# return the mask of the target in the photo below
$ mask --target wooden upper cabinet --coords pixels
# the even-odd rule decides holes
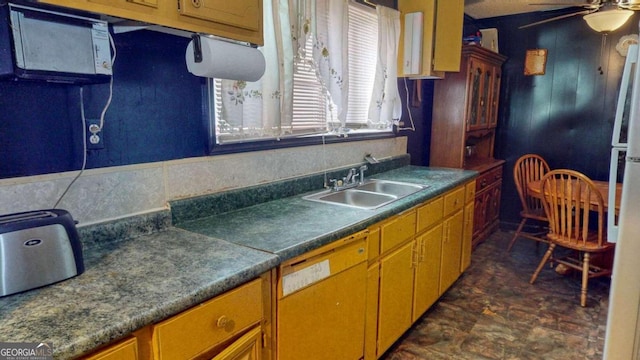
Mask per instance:
[[[398,72],[399,76],[405,76],[413,78],[444,78],[444,72],[460,72],[460,62],[464,9],[464,0],[398,0],[398,8],[401,13],[401,33],[399,47]],[[411,33],[406,32],[408,28],[405,22],[405,14],[421,12],[423,20],[420,65],[417,72],[404,72],[405,54],[405,38],[409,37]]]
[[[179,0],[179,11],[183,15],[217,22],[251,30],[258,30],[261,24],[262,10],[259,1],[253,0],[237,0],[233,1],[217,0]]]
[[[461,66],[464,71],[447,73],[445,78],[435,82],[432,121],[432,137],[430,155],[430,166],[438,166],[458,168],[474,168],[474,162],[482,162],[487,159],[492,159],[495,133],[494,129],[497,125],[501,75],[501,66],[507,57],[477,45],[467,45],[462,48]],[[465,154],[467,145],[472,149],[473,154]]]
[[[148,6],[155,8],[159,7],[158,6],[158,0],[126,0],[132,3]]]
[[[261,0],[240,0],[230,1],[208,0],[69,0],[38,0],[38,2],[107,15],[122,19],[142,22],[146,24],[157,25],[180,30],[214,35],[225,38],[260,45],[264,45],[263,32],[263,8]],[[113,21],[114,26],[125,26],[126,22]]]

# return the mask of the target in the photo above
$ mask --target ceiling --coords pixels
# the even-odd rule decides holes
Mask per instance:
[[[517,14],[529,12],[554,10],[566,7],[567,1],[555,1],[556,2],[564,3],[566,5],[529,5],[532,3],[538,2],[553,3],[554,0],[469,0],[465,0],[465,14],[475,19],[480,19],[492,17]],[[582,1],[576,0],[576,3],[583,3],[588,1]]]

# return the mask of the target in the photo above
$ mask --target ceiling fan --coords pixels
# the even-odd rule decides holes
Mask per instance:
[[[589,1],[578,2],[564,1],[560,2],[544,3],[540,2],[532,3],[528,5],[546,5],[571,6],[582,7],[586,10],[565,14],[518,27],[522,29],[554,21],[579,15],[584,15],[584,19],[591,28],[599,32],[607,33],[616,29],[623,25],[633,13],[631,10],[640,10],[640,0],[587,0]]]

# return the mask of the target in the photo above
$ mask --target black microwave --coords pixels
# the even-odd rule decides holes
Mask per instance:
[[[0,78],[41,80],[53,82],[78,84],[108,82],[112,74],[111,54],[108,23],[102,20],[53,10],[12,3],[0,4]]]

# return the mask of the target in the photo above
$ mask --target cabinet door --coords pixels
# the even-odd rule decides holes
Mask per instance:
[[[377,354],[379,356],[391,346],[412,324],[412,306],[413,298],[414,252],[415,242],[411,241],[382,259],[380,269],[380,284],[378,326],[378,345]]]
[[[129,338],[118,343],[110,346],[95,353],[83,359],[87,360],[138,360],[138,353],[137,338]]]
[[[501,68],[497,66],[493,66],[493,75],[491,85],[491,90],[489,122],[489,128],[495,128],[497,125],[498,113],[499,99],[500,95],[501,77]]]
[[[365,325],[365,337],[364,360],[376,360],[378,357],[376,352],[377,336],[377,328],[379,288],[379,280],[380,272],[379,264],[377,263],[371,265],[367,271],[367,285]]]
[[[481,101],[484,77],[484,71],[483,64],[475,58],[470,58],[468,63],[467,92],[467,110],[466,114],[467,118],[466,120],[467,130],[470,131],[481,128],[480,120],[482,108]]]
[[[489,119],[491,107],[490,104],[490,97],[492,93],[492,88],[491,88],[493,76],[493,69],[490,65],[484,64],[482,66],[483,71],[482,75],[481,88],[479,118],[479,122],[478,127],[481,129],[487,128],[489,124]]]
[[[487,224],[492,224],[499,219],[500,202],[501,190],[501,181],[499,181],[492,185],[492,187],[488,190],[489,196],[489,203],[487,206]]]
[[[261,18],[262,13],[260,0],[237,0],[233,1],[217,0],[178,0],[179,8],[180,13],[183,15],[221,23],[250,30],[258,31],[262,23]]]
[[[260,348],[261,350],[261,330],[259,326],[257,326],[246,334],[241,337],[212,359],[213,360],[261,360],[262,358]]]
[[[462,245],[463,223],[463,211],[462,209],[443,222],[443,234],[441,260],[440,287],[440,294],[444,293],[460,275],[460,264]]]
[[[441,261],[440,260],[442,248],[442,224],[440,224],[427,232],[416,240],[416,244],[418,248],[418,259],[415,274],[414,294],[413,323],[439,298],[439,282]]]
[[[464,224],[462,244],[462,249],[460,265],[460,269],[461,273],[465,271],[471,264],[472,245],[472,241],[474,225],[474,202],[472,201],[465,206],[464,215]]]
[[[401,34],[398,52],[398,64],[405,64],[405,37],[412,35],[405,33],[405,14],[419,12],[423,14],[420,70],[414,73],[404,73],[404,66],[398,66],[398,76],[409,76],[413,78],[443,78],[445,71],[452,72],[459,72],[461,59],[461,42],[464,13],[464,0],[397,0],[398,10],[402,13],[401,20]]]
[[[487,209],[486,207],[487,199],[486,191],[481,192],[477,194],[474,203],[474,210],[473,233],[473,238],[475,239],[480,236],[485,226],[486,221],[485,221]]]

